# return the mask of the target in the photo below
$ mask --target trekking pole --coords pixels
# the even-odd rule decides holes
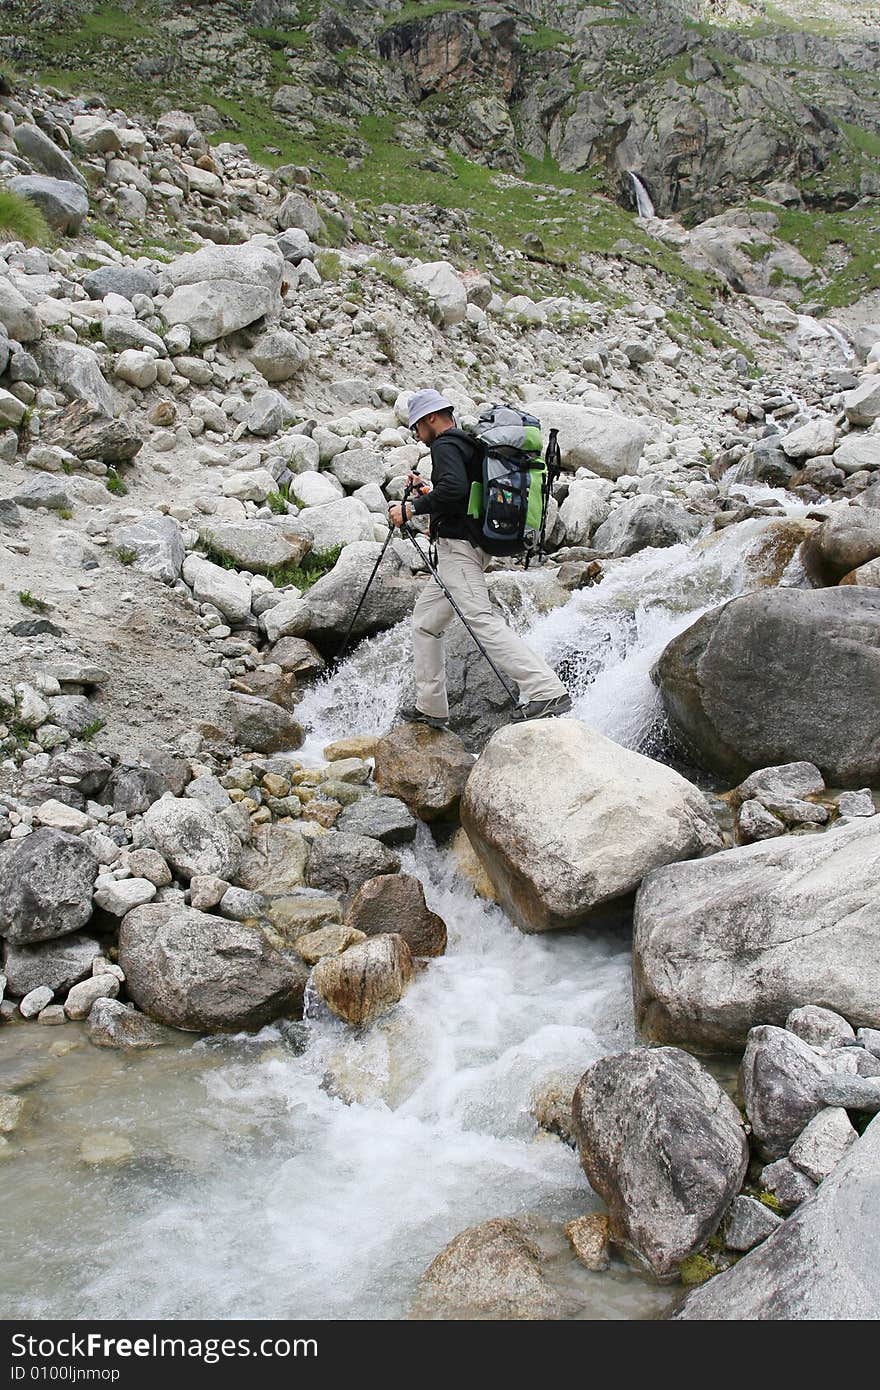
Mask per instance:
[[[457,616],[480,652],[503,687],[514,706],[519,707],[518,697],[512,686],[489,655],[482,643],[471,627],[435,566],[419,545],[408,523],[404,522],[400,530],[409,539],[448,601]]]
[[[353,632],[356,622],[385,554],[394,534],[394,528],[389,521],[389,528],[387,536],[359,601],[353,617],[343,640],[333,660],[335,662],[339,661],[346,649]]]

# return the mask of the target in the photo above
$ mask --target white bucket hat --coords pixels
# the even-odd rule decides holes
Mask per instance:
[[[447,398],[433,388],[427,388],[413,394],[409,401],[408,408],[408,425],[411,429],[417,422],[426,416],[435,412],[449,410],[454,410],[453,403]]]

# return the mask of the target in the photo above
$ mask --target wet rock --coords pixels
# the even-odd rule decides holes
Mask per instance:
[[[880,610],[870,592],[852,587],[809,592],[792,589],[763,589],[733,600],[705,615],[668,645],[654,671],[674,734],[701,764],[722,774],[740,778],[754,769],[799,758],[815,763],[829,783],[847,787],[880,782],[880,751],[875,736],[873,692],[880,677]],[[843,654],[831,662],[829,652]]]
[[[298,628],[320,642],[340,642],[350,628],[370,575],[381,550],[381,544],[371,541],[356,541],[345,546],[332,570],[318,581],[304,598]],[[420,587],[409,566],[395,548],[390,546],[357,617],[351,636],[355,639],[395,626],[411,614]]]
[[[174,1034],[130,1005],[123,1004],[117,999],[103,997],[94,1002],[88,1015],[87,1030],[89,1041],[99,1047],[113,1048],[124,1051],[137,1051],[174,1042]]]
[[[278,1017],[300,1016],[308,968],[293,953],[273,948],[259,928],[197,911],[179,904],[151,904],[129,912],[120,929],[119,962],[125,972],[128,992],[136,1005],[153,1020],[187,1031],[208,1032],[258,1028]]]
[[[730,1208],[725,1230],[725,1243],[728,1248],[738,1252],[747,1252],[771,1235],[783,1225],[783,1219],[762,1202],[747,1196],[741,1195],[734,1198]]]
[[[316,964],[312,978],[315,989],[333,1013],[347,1023],[361,1026],[373,1021],[399,1001],[414,975],[411,953],[402,937],[395,934],[385,934],[370,938],[350,948],[338,956],[325,956]]]
[[[383,874],[368,880],[360,887],[346,909],[345,920],[347,925],[371,936],[393,931],[402,936],[414,957],[439,956],[445,952],[447,941],[447,928],[442,918],[428,909],[422,884],[415,876],[408,874]]]
[[[108,998],[115,999],[119,992],[120,982],[113,974],[105,972],[85,980],[73,986],[69,992],[64,1004],[64,1009],[68,1018],[76,1020],[86,1018],[89,1014],[96,1000]]]
[[[426,822],[449,821],[457,818],[461,796],[474,764],[473,758],[456,735],[432,729],[422,724],[402,725],[376,744],[374,780],[380,790],[403,801],[419,819]]]
[[[543,1261],[539,1248],[516,1221],[506,1218],[494,1218],[462,1232],[435,1258],[420,1279],[413,1317],[422,1320],[537,1320],[554,1319],[562,1316],[559,1300],[542,1267]]]
[[[804,1205],[767,1241],[734,1266],[689,1295],[674,1316],[682,1320],[872,1320],[880,1297],[880,1209],[873,1196],[880,1157],[880,1121],[874,1121],[823,1183],[813,1199]]]
[[[559,719],[507,727],[493,736],[471,773],[461,804],[462,822],[472,844],[490,876],[502,905],[524,931],[542,931],[578,925],[615,909],[635,890],[645,873],[659,864],[714,849],[721,839],[707,802],[699,791],[671,769],[623,748],[575,720]]]
[[[241,843],[221,818],[196,801],[165,795],[155,802],[144,815],[144,828],[150,841],[177,873],[188,879],[197,874],[214,874],[230,880],[241,855]]]
[[[820,793],[825,790],[825,782],[817,767],[807,762],[793,762],[783,765],[764,768],[751,774],[732,793],[733,801],[741,803],[753,797],[764,804],[766,798],[802,798]]]
[[[284,893],[303,885],[309,854],[307,842],[298,827],[279,824],[260,826],[255,832],[252,843],[242,853],[235,880],[242,886],[261,893],[265,896]]]
[[[564,1227],[564,1232],[581,1263],[587,1268],[596,1272],[602,1272],[608,1269],[610,1264],[609,1251],[610,1234],[608,1217],[601,1214],[590,1214],[571,1221]]]
[[[25,1113],[26,1105],[24,1098],[16,1095],[5,1095],[0,1095],[0,1134],[6,1134],[14,1132],[20,1123]]]
[[[83,1161],[91,1166],[113,1166],[127,1162],[134,1156],[134,1149],[127,1137],[114,1133],[101,1131],[88,1136],[82,1140],[80,1147],[80,1155]]]
[[[289,712],[271,701],[252,696],[237,693],[232,696],[231,705],[233,716],[233,733],[236,740],[242,747],[265,753],[298,749],[302,744],[305,736],[301,725]]]
[[[648,1039],[730,1050],[743,1046],[750,1027],[759,1022],[782,1023],[808,997],[856,1022],[880,1027],[876,888],[880,877],[880,826],[873,817],[835,828],[822,836],[785,836],[765,843],[739,847],[696,862],[676,864],[654,871],[645,878],[636,900],[633,947],[634,989],[638,1027]]]
[[[101,948],[97,939],[78,933],[31,947],[7,944],[3,967],[7,982],[7,993],[16,996],[23,996],[39,986],[47,986],[56,994],[61,994],[91,973],[93,959],[100,954]]]
[[[297,937],[295,947],[297,954],[309,965],[313,965],[326,956],[339,956],[350,947],[366,939],[364,933],[337,923],[330,923]]]
[[[33,832],[22,840],[8,841],[0,846],[0,934],[15,945],[36,943],[76,932],[88,922],[92,912],[92,888],[99,862],[90,848],[80,837],[45,828]]]
[[[748,1148],[737,1109],[706,1070],[696,1060],[676,1048],[635,1051],[601,1059],[586,1072],[575,1091],[572,1114],[581,1162],[590,1184],[609,1206],[611,1239],[632,1249],[659,1279],[672,1278],[683,1258],[700,1249],[717,1228],[726,1208],[742,1184],[748,1161]]]
[[[692,538],[700,532],[702,524],[699,519],[671,500],[647,495],[628,499],[616,508],[595,532],[592,543],[598,551],[616,557],[628,556],[648,547],[660,548],[675,545]]]
[[[362,835],[334,832],[321,836],[313,843],[309,855],[307,881],[311,887],[324,889],[348,899],[369,879],[380,875],[397,873],[400,867],[399,857],[378,841]]]
[[[372,796],[359,799],[344,809],[337,822],[337,830],[372,837],[387,845],[394,845],[411,842],[415,839],[418,822],[403,802],[396,798],[385,796]]]
[[[326,669],[326,662],[313,644],[301,638],[289,636],[280,639],[267,653],[266,660],[281,667],[283,672],[293,674],[304,680],[317,675]]]
[[[852,506],[827,518],[807,539],[801,547],[800,556],[809,577],[817,584],[830,585],[835,584],[852,571],[880,557],[880,509]]]
[[[341,903],[338,898],[310,893],[306,895],[281,894],[266,901],[265,914],[273,930],[286,942],[298,942],[301,938],[318,930],[328,924],[341,925],[343,912]]]
[[[40,986],[28,992],[21,1000],[19,1004],[19,1010],[22,1016],[27,1019],[34,1018],[51,1003],[53,996],[53,991],[46,986]]]

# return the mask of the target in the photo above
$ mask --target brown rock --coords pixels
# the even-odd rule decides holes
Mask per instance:
[[[473,757],[454,733],[435,730],[423,724],[407,724],[384,737],[376,744],[374,781],[381,790],[404,801],[413,813],[425,822],[457,820],[461,795],[474,764]]]
[[[421,1278],[413,1316],[425,1320],[540,1320],[558,1318],[561,1312],[557,1296],[544,1274],[540,1250],[515,1221],[505,1218],[495,1218],[460,1232],[432,1262]]]
[[[364,933],[336,923],[332,923],[310,932],[296,939],[295,950],[308,965],[313,965],[326,956],[339,956],[351,946],[366,939]]]
[[[326,663],[314,645],[303,638],[285,637],[276,642],[266,655],[266,661],[280,666],[283,671],[297,675],[303,680],[319,674],[326,668]]]
[[[606,1270],[609,1266],[609,1221],[607,1216],[602,1214],[590,1214],[573,1220],[565,1226],[564,1231],[581,1263],[588,1269],[598,1272]]]
[[[403,937],[414,956],[439,956],[445,952],[447,941],[446,925],[441,917],[427,908],[422,883],[411,874],[385,874],[369,879],[360,888],[346,910],[345,919],[347,925],[373,937],[392,930]]]
[[[230,681],[230,688],[238,693],[268,701],[286,710],[295,704],[299,695],[295,678],[292,674],[283,672],[274,672],[270,669],[259,669]]]
[[[42,444],[62,446],[81,460],[95,459],[108,463],[129,462],[142,448],[143,442],[124,419],[112,419],[96,406],[78,399],[43,425],[40,439]]]
[[[361,1025],[371,1022],[399,1001],[414,975],[411,953],[405,941],[398,934],[387,934],[370,938],[350,948],[338,956],[325,956],[316,964],[312,978],[318,993],[335,1015],[350,1024]]]
[[[327,745],[323,751],[324,758],[329,762],[351,758],[364,759],[373,757],[378,741],[377,735],[357,735],[337,740]]]
[[[478,896],[488,901],[497,901],[496,891],[489,875],[474,849],[463,827],[460,827],[451,839],[451,851],[458,871],[471,885]]]
[[[302,819],[315,822],[327,828],[332,828],[342,811],[342,805],[334,800],[313,799],[303,808]]]

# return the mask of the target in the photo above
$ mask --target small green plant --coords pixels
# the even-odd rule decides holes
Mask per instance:
[[[133,564],[136,558],[136,552],[129,547],[121,546],[115,551],[116,557],[121,564],[125,566],[129,566]]]
[[[105,721],[98,717],[83,729],[80,736],[85,741],[90,741],[99,731],[105,727]]]
[[[20,84],[20,79],[12,64],[5,60],[0,60],[0,96],[7,97],[13,95]]]
[[[69,461],[63,460],[61,464],[61,471],[65,474],[69,476],[73,474],[74,470]]]
[[[22,605],[34,611],[43,613],[50,611],[50,605],[43,600],[35,596],[29,591],[19,591],[18,598]]]
[[[405,279],[403,270],[381,255],[373,255],[367,262],[368,267],[388,283],[394,286],[402,292],[408,292],[409,288]]]
[[[777,1214],[781,1214],[781,1206],[778,1198],[771,1192],[762,1189],[757,1195],[757,1200],[769,1208],[769,1209]]]
[[[27,198],[15,193],[7,188],[0,188],[0,241],[18,240],[28,245],[43,246],[48,245],[51,240],[50,228],[43,214],[37,206]]]
[[[283,515],[287,513],[288,504],[290,500],[288,484],[281,484],[277,491],[270,492],[266,498],[266,502],[272,512],[278,515]]]
[[[341,257],[334,250],[322,249],[315,256],[314,263],[323,281],[336,281],[341,277],[342,269]]]
[[[680,1263],[678,1270],[682,1284],[686,1287],[694,1287],[704,1283],[711,1278],[717,1271],[715,1265],[705,1254],[692,1254]]]
[[[60,519],[67,520],[71,519],[73,515],[72,509],[67,507],[63,507],[58,510],[57,514]]]
[[[126,254],[129,248],[121,239],[118,233],[106,224],[99,221],[91,221],[88,225],[90,231],[95,238],[104,242],[122,254]]]
[[[128,488],[116,469],[111,467],[108,470],[105,484],[108,491],[112,494],[118,496],[125,496],[128,492]]]
[[[306,592],[335,566],[343,546],[335,546],[323,552],[310,552],[296,565],[289,564],[276,567],[268,572],[268,576],[277,589],[292,584],[302,592]]]

